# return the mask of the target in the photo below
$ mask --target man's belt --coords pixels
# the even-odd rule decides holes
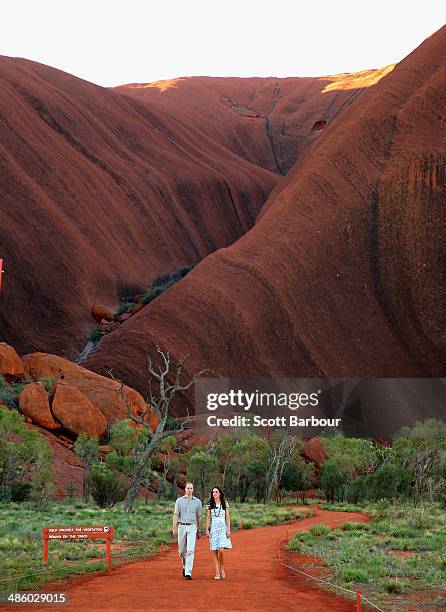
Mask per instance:
[[[188,523],[182,522],[178,522],[179,525],[191,525],[195,523]]]

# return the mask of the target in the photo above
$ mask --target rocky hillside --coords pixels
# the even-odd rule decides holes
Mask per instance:
[[[151,83],[135,83],[115,88],[119,92],[163,113],[168,113],[198,128],[200,132],[244,159],[284,176],[314,140],[334,119],[342,109],[347,106],[369,86],[376,83],[394,68],[389,66],[380,70],[370,70],[352,74],[344,74],[314,78],[310,77],[300,78],[233,78],[189,77]]]
[[[104,442],[111,426],[116,420],[128,418],[127,406],[120,393],[120,384],[112,379],[98,375],[55,355],[40,353],[19,356],[13,347],[3,342],[0,346],[0,409],[19,410],[29,427],[37,430],[46,437],[54,453],[54,466],[58,495],[64,494],[64,485],[70,480],[77,484],[79,490],[82,480],[83,466],[73,451],[74,443],[79,433],[86,433]],[[124,390],[125,397],[134,415],[141,415],[146,408],[145,400],[138,392],[126,386]],[[149,416],[152,429],[156,427],[157,421],[155,413],[150,411]],[[111,450],[106,445],[99,447],[104,454]]]
[[[6,272],[1,294],[0,335],[22,352],[45,351],[73,359],[84,344],[89,330],[91,305],[98,303],[116,311],[121,293],[130,285],[143,289],[160,274],[169,274],[200,260],[217,249],[228,246],[250,229],[268,195],[297,157],[310,148],[336,115],[361,93],[370,80],[378,80],[384,71],[310,79],[188,79],[173,83],[159,83],[149,87],[125,87],[114,90],[102,88],[50,67],[21,59],[0,57],[0,252]]]
[[[268,199],[255,226],[233,245],[211,254],[186,277],[106,337],[87,360],[86,366],[100,373],[111,367],[137,389],[144,389],[145,355],[156,343],[176,357],[190,352],[189,373],[208,367],[210,376],[279,377],[307,376],[350,377],[440,377],[445,375],[446,347],[444,316],[446,305],[444,260],[446,239],[444,207],[446,192],[445,171],[446,147],[446,27],[435,33],[377,83],[370,86],[333,118]]]

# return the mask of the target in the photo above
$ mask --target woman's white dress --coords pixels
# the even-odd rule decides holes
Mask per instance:
[[[210,550],[214,551],[223,548],[231,549],[232,547],[231,539],[226,536],[227,525],[226,524],[226,512],[219,503],[215,508],[210,509],[211,514],[210,537]]]

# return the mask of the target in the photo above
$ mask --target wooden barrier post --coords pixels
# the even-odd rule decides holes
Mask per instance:
[[[361,601],[361,591],[357,590],[359,591],[356,591],[356,608],[357,612],[361,612],[362,608]]]
[[[243,521],[240,521],[240,529],[242,532],[243,528]]]
[[[43,527],[42,532],[44,550],[43,559],[44,563],[48,563],[48,529]]]
[[[107,536],[106,543],[106,559],[108,567],[107,569],[107,573],[111,573],[112,569],[112,565],[111,546],[111,539],[114,535],[114,529],[112,526],[110,529],[111,531],[111,535],[110,533],[108,538]]]

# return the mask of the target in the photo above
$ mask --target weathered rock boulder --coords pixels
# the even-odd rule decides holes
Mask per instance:
[[[13,347],[4,342],[0,342],[0,375],[4,375],[7,380],[10,379],[19,378],[25,375],[25,366]]]
[[[69,431],[76,434],[84,433],[101,438],[107,430],[107,420],[100,410],[86,397],[82,393],[79,389],[64,381],[60,381],[57,383],[52,405],[52,411],[54,415],[62,424]]]
[[[34,381],[47,375],[64,381],[75,387],[98,408],[110,424],[119,419],[128,418],[126,402],[120,395],[120,383],[104,376],[95,373],[58,356],[45,353],[34,353],[21,357]],[[146,409],[146,404],[141,394],[128,386],[124,386],[124,395],[133,414],[139,415]],[[157,426],[157,418],[154,412],[150,411],[149,416],[152,429]]]
[[[103,318],[108,321],[114,321],[114,313],[110,309],[103,305],[99,304],[94,304],[91,308],[91,315],[99,324]]]
[[[20,411],[38,425],[49,430],[57,429],[59,426],[52,415],[48,396],[44,386],[41,382],[34,382],[25,386],[18,397]]]
[[[99,448],[100,453],[104,455],[106,455],[114,451],[113,447],[112,447],[108,445],[100,445]]]

